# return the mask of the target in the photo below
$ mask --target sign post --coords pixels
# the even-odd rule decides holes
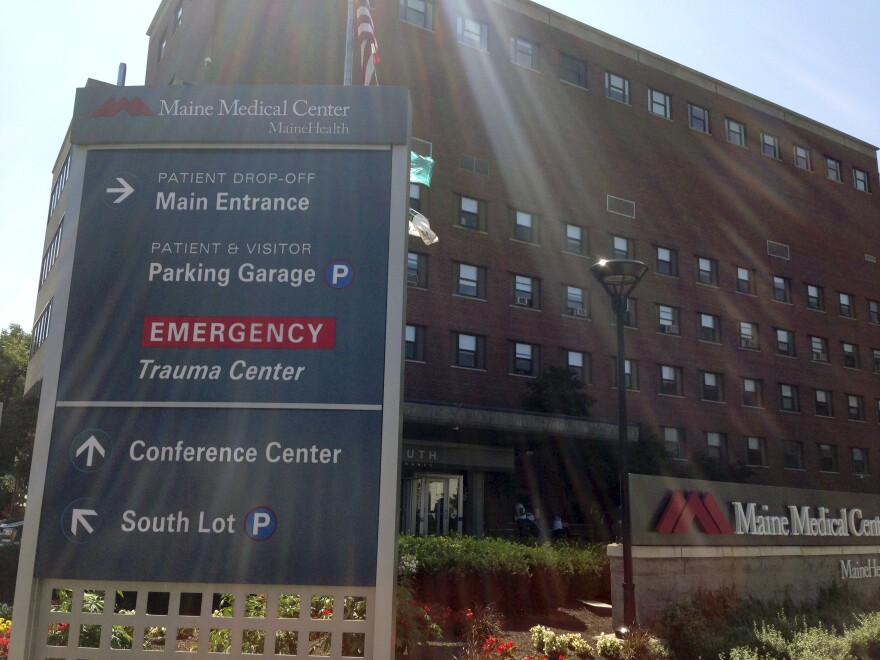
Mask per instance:
[[[65,323],[49,336],[57,344],[55,365],[47,364],[50,403],[41,411],[45,460],[34,466],[32,484],[42,485],[38,511],[28,510],[27,529],[39,530],[21,564],[16,602],[31,603],[27,655],[42,647],[46,628],[58,622],[51,604],[40,601],[48,583],[84,580],[114,594],[120,581],[146,591],[154,584],[214,585],[248,585],[254,594],[268,593],[266,586],[354,589],[366,612],[346,629],[351,599],[327,608],[336,619],[324,639],[333,658],[360,649],[368,657],[390,657],[394,622],[395,534],[401,383],[409,105],[405,90],[387,88],[249,87],[79,89],[71,137],[82,182],[79,206],[65,220],[66,249],[74,250],[65,299],[54,301]],[[302,645],[316,636],[303,614]],[[72,632],[67,646],[83,658]],[[282,630],[267,623],[266,639]],[[111,648],[108,633],[98,648]],[[233,656],[242,644],[231,638]]]

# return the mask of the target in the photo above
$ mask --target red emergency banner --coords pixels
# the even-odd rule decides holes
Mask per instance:
[[[269,349],[335,349],[336,321],[335,317],[230,317],[200,316],[149,316],[144,318],[141,346],[151,348],[246,348]]]

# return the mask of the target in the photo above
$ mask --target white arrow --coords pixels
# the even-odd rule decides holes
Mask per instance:
[[[72,511],[72,516],[71,533],[76,537],[78,530],[78,525],[81,525],[90,534],[94,532],[94,529],[88,521],[87,522],[86,516],[97,516],[98,514],[94,509],[78,509],[74,508]]]
[[[77,458],[85,451],[87,451],[86,463],[86,467],[92,467],[95,451],[103,458],[105,455],[105,450],[96,437],[93,435],[84,443],[78,448],[75,454]]]
[[[120,193],[120,196],[113,200],[113,204],[119,204],[134,192],[134,189],[127,181],[120,177],[116,177],[116,179],[122,187],[120,188],[110,188],[106,189],[106,193]]]

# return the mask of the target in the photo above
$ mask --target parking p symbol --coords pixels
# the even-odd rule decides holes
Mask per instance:
[[[339,289],[347,287],[353,282],[354,270],[350,263],[340,260],[335,260],[329,264],[325,272],[325,278],[327,282],[331,287]]]
[[[253,540],[258,541],[262,541],[266,540],[272,536],[276,530],[277,526],[277,518],[273,511],[267,507],[260,507],[252,509],[246,516],[244,523],[245,533]]]

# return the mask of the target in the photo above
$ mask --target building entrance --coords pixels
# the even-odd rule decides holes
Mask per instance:
[[[452,533],[461,534],[463,526],[462,495],[462,475],[446,474],[417,474],[411,477],[404,478],[402,484],[400,531],[405,534],[422,535],[446,535]]]

